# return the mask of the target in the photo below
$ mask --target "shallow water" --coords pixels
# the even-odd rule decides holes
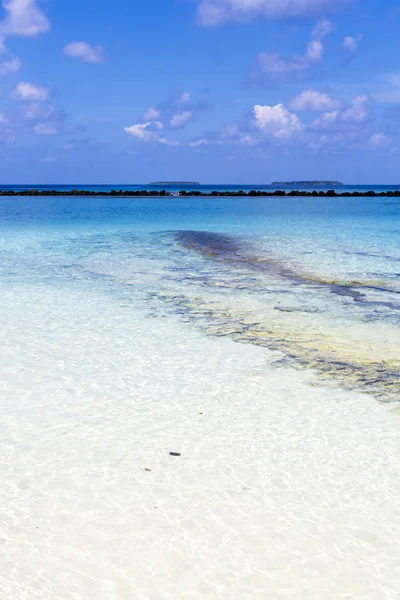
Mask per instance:
[[[0,359],[2,363],[0,417],[2,421],[0,514],[1,596],[14,599],[72,598],[82,600],[194,598],[276,599],[399,598],[400,584],[397,567],[400,551],[396,525],[400,516],[400,504],[395,492],[400,473],[399,450],[400,201],[383,199],[202,199],[3,198],[0,203],[1,233]]]

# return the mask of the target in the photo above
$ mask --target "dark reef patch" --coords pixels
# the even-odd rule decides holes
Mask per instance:
[[[370,290],[400,294],[397,290],[369,282],[355,281],[344,282],[332,280],[314,275],[309,275],[296,270],[273,257],[260,257],[252,254],[251,249],[246,243],[226,234],[203,231],[186,230],[174,232],[176,242],[185,248],[199,253],[212,260],[225,262],[237,268],[244,268],[256,272],[263,271],[275,276],[290,280],[295,284],[310,285],[328,287],[332,293],[342,296],[347,296],[358,302],[367,302],[366,295],[359,288],[366,291]],[[385,304],[394,309],[398,308],[395,304],[387,303]]]

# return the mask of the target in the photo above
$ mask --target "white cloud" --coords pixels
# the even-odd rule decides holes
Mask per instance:
[[[143,118],[144,121],[152,121],[157,120],[160,116],[160,110],[156,109],[158,108],[150,107],[144,115]]]
[[[0,76],[4,76],[18,71],[22,66],[22,62],[18,57],[14,57],[14,58],[0,62]]]
[[[0,124],[3,125],[8,123],[8,120],[3,113],[0,113]]]
[[[311,128],[317,130],[329,130],[333,128],[337,128],[344,125],[356,126],[363,125],[368,118],[370,113],[368,105],[369,100],[369,96],[358,96],[353,99],[352,103],[349,107],[342,110],[337,110],[326,112],[311,123]]]
[[[177,129],[182,127],[187,124],[188,121],[192,118],[193,114],[191,111],[183,111],[177,113],[173,115],[169,122],[169,126],[173,129]]]
[[[67,56],[77,58],[83,62],[91,63],[92,64],[97,64],[105,62],[105,58],[103,48],[99,45],[94,47],[84,41],[72,41],[63,48],[63,53]]]
[[[344,51],[350,53],[348,54],[353,54],[358,51],[358,46],[363,37],[360,33],[356,37],[350,36],[352,35],[347,35],[344,39],[342,45],[342,47]]]
[[[351,36],[346,36],[343,41],[342,46],[344,50],[350,52],[354,52],[357,48],[358,44],[357,39]]]
[[[365,96],[358,96],[354,98],[350,107],[344,110],[339,113],[339,117],[341,121],[351,123],[360,123],[366,120],[369,115],[369,110],[367,104],[369,100],[369,96],[363,95]]]
[[[342,43],[342,48],[345,60],[345,64],[348,64],[356,57],[358,49],[359,43],[363,37],[360,33],[356,37],[350,36],[345,37]]]
[[[173,91],[174,92],[161,103],[150,106],[140,120],[143,123],[158,121],[162,122],[165,128],[174,129],[184,128],[194,117],[198,113],[210,111],[213,107],[209,103],[204,101],[194,102],[189,92],[182,92],[182,89],[178,88]]]
[[[318,21],[312,33],[312,38],[321,40],[327,36],[328,34],[332,32],[334,28],[334,24],[330,21],[326,19],[320,19],[322,20]]]
[[[339,110],[334,110],[336,111],[326,112],[320,117],[314,120],[311,124],[311,128],[317,130],[329,130],[337,123],[339,114]]]
[[[142,117],[133,125],[125,127],[124,130],[127,134],[137,139],[144,141],[152,141],[165,146],[178,146],[183,143],[172,139],[161,134],[160,130],[172,130],[183,129],[198,113],[208,111],[214,108],[208,102],[202,101],[194,102],[189,92],[183,92],[181,88],[176,88],[163,102],[150,106]]]
[[[14,57],[0,62],[0,76],[4,76],[10,73],[13,73],[19,70],[22,66],[22,61],[18,57]],[[4,36],[0,36],[0,55],[5,55],[10,53],[6,45]]]
[[[171,147],[175,147],[180,145],[180,143],[179,141],[171,140],[167,138],[163,137],[162,137],[158,139],[158,142],[163,145],[165,145]]]
[[[136,124],[128,127],[125,127],[124,130],[126,133],[141,140],[147,141],[153,139],[155,130],[159,130],[163,128],[163,124],[159,121],[147,121],[149,122]]]
[[[24,82],[20,82],[16,87],[13,93],[15,97],[25,101],[44,101],[48,99],[50,93],[48,88],[44,88],[32,83]]]
[[[58,132],[57,128],[51,125],[49,125],[45,123],[37,123],[34,127],[34,132],[39,135],[56,135]]]
[[[332,30],[333,26],[329,21],[321,20],[315,27],[312,33],[312,37],[307,46],[307,50],[305,54],[301,56],[295,56],[290,59],[285,59],[278,53],[272,53],[260,52],[257,58],[258,70],[250,74],[249,83],[263,86],[274,85],[288,81],[293,81],[305,79],[308,75],[311,68],[322,61],[324,50],[324,46],[321,40]]]
[[[23,106],[22,110],[22,114],[24,118],[28,120],[43,119],[50,119],[55,116],[56,116],[57,112],[54,106],[49,104],[50,105],[44,106],[38,102],[34,102]]]
[[[324,47],[321,41],[317,40],[313,40],[309,42],[306,56],[304,57],[306,62],[315,63],[322,61],[322,56],[324,51]]]
[[[258,144],[259,142],[260,141],[249,134],[244,134],[240,136],[239,141],[241,144],[249,146],[254,146]]]
[[[377,134],[372,135],[369,141],[369,144],[372,149],[378,149],[387,148],[391,146],[392,142],[391,138],[383,133],[375,133]]]
[[[279,19],[298,18],[317,16],[338,8],[342,5],[348,4],[351,0],[198,0],[198,10],[197,15],[199,23],[204,26],[216,27],[227,23],[238,22],[244,23],[259,19],[275,20]]]
[[[303,79],[313,64],[320,62],[322,58],[323,50],[323,46],[321,42],[317,41],[313,41],[309,43],[306,55],[286,60],[278,53],[270,53],[262,52],[257,56],[258,65],[262,74],[272,83],[284,80],[289,76],[294,79]]]
[[[3,0],[3,6],[6,12],[6,16],[0,23],[0,35],[11,36],[18,36],[35,37],[42,33],[47,32],[50,28],[50,23],[43,11],[38,7],[38,0]]]
[[[314,111],[318,112],[333,111],[341,108],[342,104],[340,101],[332,98],[326,93],[311,89],[307,89],[302,92],[296,97],[292,101],[290,104],[290,109],[297,111]]]
[[[215,141],[207,138],[199,138],[201,139],[194,140],[190,142],[189,141],[189,146],[193,148],[199,147],[205,145],[209,145],[215,143]]]
[[[299,133],[304,129],[296,114],[289,112],[281,103],[274,106],[263,105],[255,105],[253,110],[254,114],[256,127],[257,127],[264,133],[271,135],[276,138],[288,138]]]

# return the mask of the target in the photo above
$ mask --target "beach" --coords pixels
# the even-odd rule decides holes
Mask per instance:
[[[300,216],[298,205],[221,204],[166,204],[137,201],[41,200],[39,205],[22,199],[3,206],[0,353],[2,367],[0,413],[2,422],[0,507],[1,596],[8,599],[148,600],[181,599],[337,599],[396,600],[400,594],[398,525],[400,517],[399,480],[400,415],[394,376],[388,365],[397,365],[396,347],[398,250],[395,217],[380,205],[341,207],[337,218],[308,205]],[[326,339],[332,352],[348,352],[345,364],[365,368],[379,359],[385,363],[376,390],[354,378],[354,370],[328,373],[309,364],[298,349],[299,335],[312,324],[305,339],[316,348],[317,358],[327,360]],[[218,257],[181,246],[174,231],[222,232],[232,240],[245,266],[232,264],[232,253]],[[321,281],[307,283],[276,269],[276,264],[288,266],[287,253],[292,254],[291,270],[301,264],[302,273],[318,273]],[[260,346],[245,330],[238,334],[238,323],[255,320],[269,335]],[[331,278],[358,292],[364,284],[362,301],[332,290]],[[274,261],[274,270],[254,271],[253,255]],[[292,331],[292,350],[277,343],[279,327],[284,338]],[[371,350],[362,340],[375,331]],[[371,290],[371,280],[380,281],[383,291]],[[340,345],[343,330],[348,330],[348,343]],[[350,221],[353,214],[361,221],[357,230]],[[359,256],[367,243],[371,256]],[[381,392],[389,381],[390,394]]]

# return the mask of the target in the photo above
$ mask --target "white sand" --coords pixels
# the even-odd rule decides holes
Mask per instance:
[[[400,414],[367,396],[312,385],[313,376],[289,370],[274,370],[267,367],[272,355],[262,349],[224,339],[211,339],[169,319],[146,319],[137,309],[123,306],[109,298],[32,287],[28,294],[26,288],[2,291],[0,318],[0,355],[1,373],[0,598],[6,600],[165,600],[169,599],[290,600],[398,600],[400,596]],[[181,452],[181,457],[171,458],[169,451]]]

